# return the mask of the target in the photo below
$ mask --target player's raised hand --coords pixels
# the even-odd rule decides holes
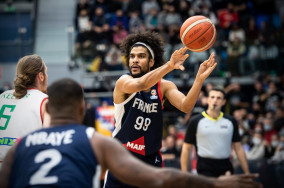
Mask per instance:
[[[198,72],[196,76],[197,77],[198,77],[203,80],[205,80],[211,73],[215,68],[217,65],[217,63],[215,61],[215,53],[211,53],[210,57],[200,65]]]
[[[188,58],[189,54],[185,54],[185,53],[187,50],[187,48],[185,47],[181,48],[180,49],[175,51],[171,56],[169,63],[168,63],[172,68],[177,69],[181,69],[183,71],[185,69],[183,65],[184,61]]]

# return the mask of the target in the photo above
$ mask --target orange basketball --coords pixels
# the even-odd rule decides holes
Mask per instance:
[[[180,37],[183,44],[190,50],[196,52],[201,52],[206,50],[210,48],[214,43],[216,39],[216,30],[214,25],[211,21],[211,20],[204,16],[198,15],[197,16],[193,16],[187,19],[182,25],[180,29]]]

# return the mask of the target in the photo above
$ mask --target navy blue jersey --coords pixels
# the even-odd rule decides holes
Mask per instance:
[[[99,186],[100,174],[101,170],[98,162],[90,143],[90,139],[95,129],[80,125],[63,125],[50,128],[38,130],[26,136],[19,142],[15,152],[14,161],[10,178],[10,187],[75,187],[94,187]]]
[[[155,85],[147,92],[142,91],[135,93],[131,94],[125,101],[119,104],[115,104],[115,119],[116,123],[114,133],[113,131],[113,136],[122,142],[125,147],[131,151],[141,155],[146,156],[150,155],[157,151],[161,148],[161,144],[163,128],[162,105],[162,97],[160,89],[160,81]]]

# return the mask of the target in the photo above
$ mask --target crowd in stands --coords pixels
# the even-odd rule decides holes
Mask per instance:
[[[284,161],[284,74],[273,79],[270,75],[257,78],[256,81],[249,90],[245,89],[238,83],[232,83],[225,85],[215,85],[209,82],[204,87],[194,108],[190,114],[177,118],[175,122],[169,126],[165,133],[163,147],[161,151],[165,164],[173,167],[180,168],[180,164],[179,160],[182,142],[184,138],[184,134],[187,127],[187,123],[191,117],[207,109],[207,103],[206,99],[208,91],[213,87],[220,87],[225,89],[227,101],[223,111],[227,114],[231,114],[237,120],[239,128],[239,133],[241,137],[241,142],[246,153],[249,164],[250,171],[256,173],[260,173],[259,181],[263,183],[265,187],[283,187]],[[232,152],[231,157],[236,173],[242,173],[240,165],[235,154]],[[195,173],[196,157],[193,154],[190,169]],[[176,158],[168,158],[170,153]]]
[[[225,0],[144,0],[78,0],[75,13],[74,23],[76,30],[75,52],[73,57],[74,61],[82,60],[85,63],[96,64],[91,67],[87,67],[87,71],[99,71],[122,70],[126,68],[124,65],[124,59],[118,58],[121,53],[118,47],[121,41],[129,34],[141,31],[149,30],[158,32],[164,39],[166,45],[164,57],[168,60],[173,51],[184,45],[180,41],[179,29],[182,23],[191,16],[198,15],[203,15],[211,19],[215,26],[217,31],[217,38],[213,47],[207,51],[198,53],[191,52],[186,64],[189,71],[196,72],[199,64],[208,58],[209,53],[213,51],[216,52],[218,63],[218,76],[226,72],[233,76],[240,76],[258,72],[272,72],[276,74],[283,72],[284,46],[284,3],[280,0],[265,0],[261,1],[253,0],[235,0],[231,1]]]
[[[126,69],[125,60],[121,55],[119,48],[120,41],[124,39],[128,34],[149,30],[157,32],[163,37],[165,44],[165,59],[168,60],[173,51],[183,46],[180,39],[179,30],[182,23],[191,16],[198,15],[203,15],[211,19],[217,29],[217,38],[213,47],[203,53],[189,52],[190,56],[185,64],[186,70],[194,74],[198,71],[199,64],[206,60],[211,52],[215,52],[218,64],[217,75],[222,76],[240,76],[249,75],[255,78],[255,84],[246,87],[238,83],[229,82],[221,86],[227,94],[227,102],[224,108],[225,113],[233,115],[239,125],[239,131],[242,143],[248,158],[251,172],[260,172],[260,181],[267,187],[283,187],[284,161],[284,25],[284,2],[280,0],[235,0],[231,1],[225,0],[127,0],[123,1],[107,0],[79,0],[76,9],[75,21],[76,31],[76,41],[74,59],[81,59],[84,63],[89,62],[91,66],[86,68],[87,71],[103,71],[122,70]],[[211,83],[206,83],[194,108],[191,113],[175,119],[170,125],[165,125],[163,145],[161,150],[165,165],[180,168],[179,158],[188,120],[194,115],[206,109],[206,96],[211,87],[216,87]],[[240,167],[233,152],[232,157],[235,166],[236,172],[240,172]],[[193,173],[195,169],[193,160],[191,168]]]

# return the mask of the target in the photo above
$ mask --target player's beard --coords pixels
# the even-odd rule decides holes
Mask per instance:
[[[139,66],[140,70],[140,73],[133,74],[131,70],[131,67],[129,67],[129,69],[130,73],[133,78],[137,78],[141,77],[150,71],[147,70],[149,70],[149,62],[148,62],[146,70],[148,71],[145,71],[140,67],[142,66]]]

